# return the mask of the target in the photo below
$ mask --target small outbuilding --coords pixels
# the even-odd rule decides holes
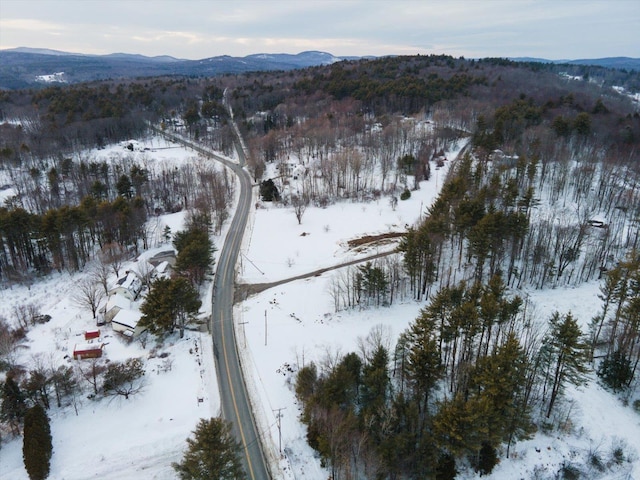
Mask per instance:
[[[131,338],[136,337],[146,330],[138,325],[140,319],[142,315],[139,311],[131,310],[121,310],[111,319],[111,324],[113,331],[118,332],[127,337]]]
[[[80,360],[90,358],[98,358],[102,356],[103,352],[104,344],[100,343],[86,343],[84,344],[75,344],[73,352],[73,359]]]
[[[84,337],[85,341],[89,341],[100,337],[101,333],[99,329],[92,329],[90,330],[86,330],[84,333]]]

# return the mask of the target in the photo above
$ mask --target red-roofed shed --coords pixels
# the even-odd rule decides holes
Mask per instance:
[[[90,330],[86,330],[84,333],[84,339],[88,341],[97,338],[99,338],[101,334],[99,329],[92,329]]]
[[[98,358],[102,356],[104,344],[100,343],[93,343],[89,344],[75,344],[73,352],[73,359],[80,360],[88,358]]]

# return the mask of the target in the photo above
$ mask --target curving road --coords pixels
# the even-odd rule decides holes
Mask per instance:
[[[233,306],[235,275],[235,268],[247,221],[252,198],[252,188],[250,176],[244,169],[245,157],[242,148],[238,148],[239,164],[234,163],[197,144],[154,128],[158,132],[173,141],[178,142],[226,165],[237,175],[240,185],[239,201],[223,246],[219,253],[214,284],[212,313],[210,330],[212,334],[223,417],[232,423],[232,431],[242,447],[244,469],[248,480],[270,480],[270,476],[262,449],[261,440],[256,427],[239,359],[233,323]]]

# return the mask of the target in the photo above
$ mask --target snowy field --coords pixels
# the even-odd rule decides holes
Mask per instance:
[[[189,331],[183,340],[175,339],[156,349],[155,358],[149,358],[155,342],[150,341],[144,350],[138,342],[126,344],[106,327],[101,327],[107,340],[106,357],[113,361],[141,355],[147,362],[147,386],[144,392],[127,400],[78,398],[78,415],[73,406],[50,410],[54,443],[51,479],[176,479],[170,463],[180,459],[187,437],[201,417],[217,416],[219,404],[209,336]],[[249,298],[235,308],[236,333],[261,429],[266,437],[267,457],[279,460],[281,472],[274,478],[324,480],[329,477],[312,450],[306,445],[305,428],[299,422],[293,386],[297,369],[310,362],[360,349],[373,328],[382,331],[392,349],[398,336],[418,314],[424,303],[407,301],[385,308],[335,313],[329,287],[336,270],[314,277],[280,285]],[[448,167],[448,163],[393,210],[387,196],[363,205],[344,201],[326,208],[308,207],[299,226],[292,209],[263,204],[253,210],[239,266],[239,282],[264,283],[288,278],[394,248],[393,243],[358,253],[350,250],[345,242],[363,235],[401,231],[414,224],[437,194]],[[599,451],[605,459],[615,447],[622,446],[630,459],[613,473],[593,478],[620,479],[640,479],[640,416],[598,386],[594,377],[587,387],[568,390],[564,407],[576,419],[567,433],[538,433],[533,439],[516,444],[513,459],[502,461],[487,479],[553,478],[563,462],[583,463],[590,452]],[[85,329],[92,327],[91,314],[77,309],[68,300],[69,292],[82,275],[61,274],[40,284],[0,291],[0,313],[9,319],[12,306],[26,301],[41,301],[42,312],[52,315],[50,323],[32,329],[22,358],[25,364],[40,352],[62,360]],[[580,288],[522,292],[540,321],[545,323],[552,311],[572,312],[584,328],[599,307],[596,282]],[[27,479],[22,462],[21,438],[4,444],[0,452],[0,479]],[[166,150],[140,152],[149,161],[187,161],[193,154],[177,147]],[[173,359],[171,372],[160,372],[162,351]],[[181,219],[180,215],[161,220],[176,232]],[[210,311],[210,296],[203,297],[203,315]],[[472,472],[463,472],[459,478],[477,478]],[[279,436],[278,413],[282,422]],[[214,240],[220,249],[220,238]]]
[[[327,359],[359,350],[372,330],[384,331],[390,348],[394,347],[398,336],[418,315],[424,303],[406,301],[386,308],[334,313],[334,304],[330,294],[331,279],[337,271],[330,271],[318,276],[283,284],[251,297],[236,307],[235,319],[238,342],[243,349],[243,362],[250,375],[248,384],[252,386],[261,422],[260,428],[270,440],[275,458],[281,441],[282,447],[281,464],[283,478],[325,480],[329,475],[306,442],[306,428],[297,420],[301,411],[296,402],[294,388],[296,370],[312,361],[321,364]],[[448,165],[426,182],[422,182],[409,200],[399,202],[396,210],[392,209],[387,198],[364,204],[340,203],[324,209],[308,207],[299,226],[291,208],[261,206],[256,210],[245,255],[241,268],[241,281],[248,283],[266,283],[337,264],[365,255],[378,254],[378,249],[357,253],[350,251],[345,242],[362,235],[397,231],[414,224],[436,196]],[[508,461],[503,458],[488,479],[553,479],[563,464],[587,464],[590,453],[597,453],[605,462],[619,446],[627,456],[622,465],[605,474],[594,471],[590,478],[615,479],[640,479],[640,416],[598,385],[595,374],[591,374],[589,384],[580,388],[570,387],[559,410],[571,415],[574,420],[566,432],[537,433],[533,439],[516,444]],[[590,320],[600,307],[597,281],[578,288],[563,288],[514,292],[528,300],[527,308],[543,326],[554,311],[571,312],[586,333]],[[478,478],[477,473],[462,471],[458,478]],[[447,158],[455,158],[455,152],[449,152]],[[278,414],[281,422],[280,434],[278,428]]]

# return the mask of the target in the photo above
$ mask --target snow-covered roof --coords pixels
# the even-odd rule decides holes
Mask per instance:
[[[121,295],[111,295],[108,299],[105,310],[107,312],[111,310],[112,308],[117,307],[121,309],[131,309],[131,301]]]
[[[168,261],[164,261],[160,263],[159,263],[155,269],[158,274],[162,275],[167,274],[170,266]]]
[[[136,274],[132,271],[128,271],[125,276],[121,277],[117,280],[116,285],[131,290],[137,288],[141,284],[140,280]]]
[[[133,329],[135,329],[142,315],[139,311],[123,309],[116,314],[112,320],[112,323],[117,323],[126,327]]]
[[[82,343],[78,344],[75,344],[73,352],[91,351],[100,350],[102,349],[103,345],[102,343]]]

